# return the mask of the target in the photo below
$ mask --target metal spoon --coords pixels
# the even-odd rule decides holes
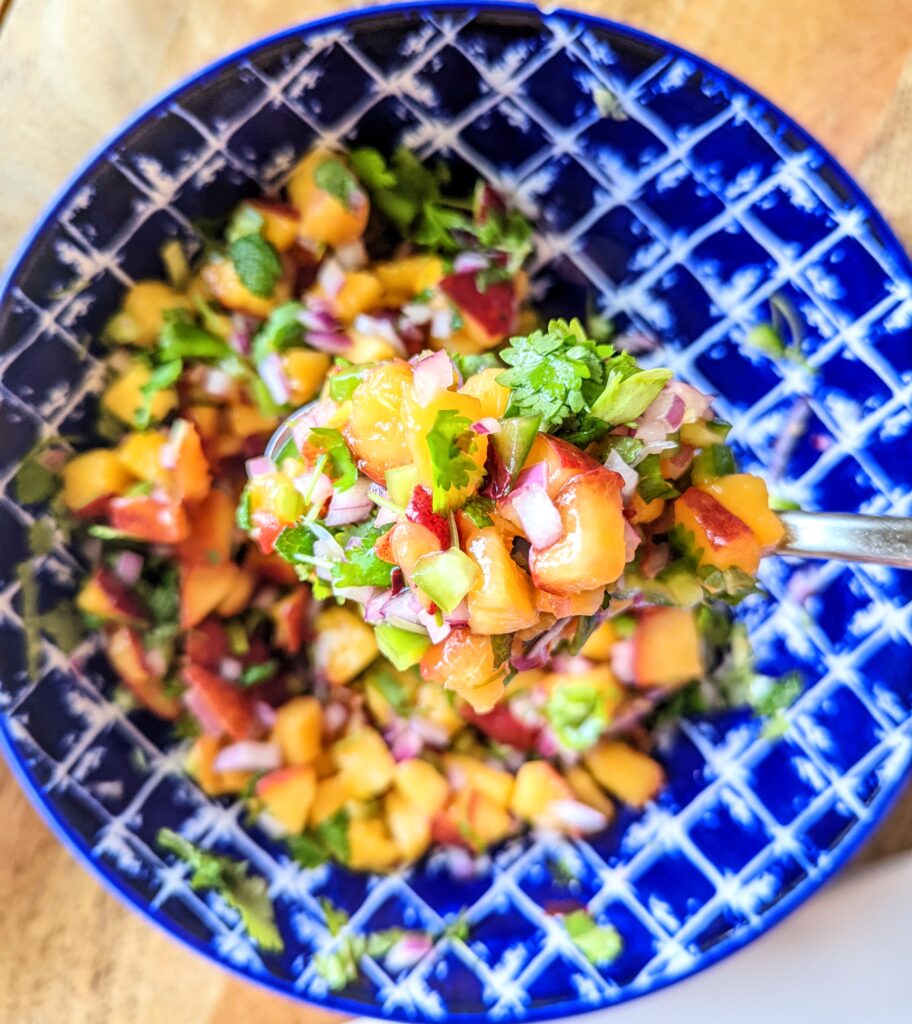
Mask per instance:
[[[858,563],[870,563],[912,569],[912,518],[820,512],[785,511],[778,514],[787,534],[777,550],[777,554],[805,558],[826,559]],[[313,407],[311,402],[295,412],[277,428],[265,450],[265,456],[274,459],[292,438],[294,427]]]

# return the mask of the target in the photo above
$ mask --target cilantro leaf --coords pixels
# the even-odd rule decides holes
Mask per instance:
[[[337,158],[330,157],[318,165],[314,173],[314,183],[325,192],[340,202],[347,211],[351,211],[360,192],[357,179],[345,165]]]
[[[316,867],[331,859],[346,864],[350,858],[350,851],[348,839],[349,812],[343,807],[322,822],[314,829],[308,830],[298,836],[289,837],[286,841],[293,859],[306,868]]]
[[[377,554],[375,548],[376,541],[387,532],[390,527],[378,528],[368,523],[339,534],[337,538],[343,545],[346,560],[333,563],[331,574],[333,582],[340,587],[373,586],[385,588],[389,586],[394,566],[380,558]]]
[[[396,177],[389,169],[383,156],[375,149],[365,147],[353,151],[350,155],[350,162],[352,169],[365,186],[370,190],[391,189],[396,186]]]
[[[485,369],[493,368],[502,369],[504,364],[496,353],[487,352],[479,354],[468,354],[454,353],[450,356],[463,378],[467,379]]]
[[[164,313],[162,330],[158,342],[158,358],[161,363],[173,362],[179,359],[194,359],[204,361],[213,361],[232,356],[232,350],[221,337],[197,325],[185,310],[171,310]]]
[[[406,235],[427,203],[438,201],[440,194],[440,177],[426,167],[406,148],[401,147],[394,152],[389,164],[377,150],[370,148],[355,149],[350,155],[351,167],[371,193],[373,203],[397,228],[401,234]]]
[[[275,923],[274,913],[265,879],[248,875],[247,863],[211,853],[196,846],[170,829],[160,829],[157,836],[158,845],[163,849],[173,853],[193,869],[188,883],[194,890],[211,889],[220,894],[224,900],[240,914],[244,927],[255,943],[266,952],[280,952],[285,946]]]
[[[471,420],[452,409],[441,409],[437,413],[434,423],[426,438],[431,463],[433,502],[433,511],[439,513],[449,509],[449,494],[451,490],[466,487],[477,466],[471,456],[477,447],[476,436],[471,429]]]
[[[317,538],[307,523],[299,523],[298,525],[286,527],[278,537],[275,543],[275,551],[285,560],[293,564],[305,564],[313,555],[314,545]]]
[[[274,246],[258,234],[249,234],[236,239],[229,247],[230,258],[242,284],[254,295],[267,298],[272,296],[276,284],[284,271],[277,251]]]
[[[572,941],[588,960],[596,966],[604,966],[613,962],[623,950],[623,943],[620,934],[614,926],[600,926],[587,911],[580,909],[564,916],[562,922]]]
[[[183,361],[178,358],[160,364],[151,374],[147,382],[141,386],[142,403],[134,415],[134,425],[141,430],[148,427],[152,418],[151,410],[153,400],[156,394],[171,387],[179,378],[183,369]]]
[[[501,360],[511,368],[496,377],[498,383],[511,389],[509,412],[515,415],[541,415],[541,431],[552,432],[567,420],[586,413],[602,389],[605,379],[605,358],[613,354],[611,346],[600,346],[587,338],[579,321],[551,320],[546,331],[539,330],[527,336],[510,338],[508,347],[500,353]]]
[[[26,455],[16,473],[14,479],[15,490],[17,501],[26,504],[31,504],[46,501],[54,496],[61,484],[58,475],[44,465],[40,458],[42,449],[38,448]]]
[[[278,670],[278,662],[272,658],[266,661],[248,666],[241,674],[239,681],[243,686],[252,686],[273,678]]]
[[[333,475],[336,490],[343,492],[352,487],[358,479],[358,471],[350,451],[340,431],[333,428],[317,427],[310,430],[306,442],[311,446],[327,455],[333,468]]]
[[[299,318],[304,308],[300,302],[290,301],[277,306],[270,314],[267,320],[257,333],[252,345],[251,358],[256,365],[267,355],[272,352],[280,352],[289,346],[304,340],[304,327]]]

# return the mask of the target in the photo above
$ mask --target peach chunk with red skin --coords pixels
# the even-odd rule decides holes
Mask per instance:
[[[455,692],[469,703],[475,711],[482,714],[491,710],[503,694],[505,671],[503,667],[495,667],[493,648],[489,637],[474,633],[468,627],[456,626],[444,640],[431,646],[424,655],[420,664],[421,675],[425,680],[437,683]]]
[[[543,461],[547,468],[547,492],[552,499],[556,498],[563,486],[572,478],[582,473],[603,467],[596,460],[568,442],[547,434],[539,433],[536,437],[524,464],[525,469]]]
[[[200,701],[204,703],[209,717],[218,723],[223,733],[238,741],[250,738],[254,731],[255,717],[252,703],[248,695],[219,676],[196,665],[187,665],[182,672],[184,680]]]
[[[171,720],[178,718],[182,706],[180,700],[165,693],[162,678],[150,665],[139,632],[127,626],[118,626],[107,635],[106,650],[109,660],[122,681],[141,703],[159,717]]]
[[[618,475],[602,467],[572,476],[562,487],[555,500],[564,530],[563,536],[553,544],[540,549],[532,549],[529,559],[532,580],[538,589],[554,594],[568,595],[603,587],[619,578],[626,564],[625,527],[621,495],[621,480]]]
[[[674,503],[674,516],[676,524],[693,535],[695,550],[699,550],[699,564],[713,566],[719,569],[737,568],[751,575],[756,574],[761,555],[760,544],[751,529],[740,519],[727,510],[715,497],[695,487],[689,487]]]

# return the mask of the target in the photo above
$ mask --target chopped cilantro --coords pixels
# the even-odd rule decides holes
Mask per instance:
[[[314,544],[316,540],[315,534],[306,523],[301,523],[295,526],[284,529],[275,542],[275,551],[285,560],[293,564],[298,563],[306,563],[313,555]]]
[[[345,550],[345,560],[333,563],[331,573],[334,584],[341,587],[372,586],[385,588],[389,587],[394,566],[380,558],[375,551],[376,541],[388,531],[389,527],[381,528],[374,527],[369,522],[346,531],[338,537]]]
[[[476,436],[471,429],[471,420],[452,409],[441,409],[437,413],[434,423],[426,438],[431,463],[433,502],[433,512],[443,512],[449,509],[449,494],[451,490],[462,488],[468,485],[471,474],[477,467],[470,455],[476,450]]]
[[[333,468],[334,485],[337,491],[344,492],[353,486],[358,478],[358,471],[350,451],[340,431],[332,428],[318,427],[310,430],[307,439],[307,443],[317,450],[326,454]]]
[[[305,868],[316,867],[331,859],[344,863],[348,862],[350,855],[348,836],[349,814],[344,807],[323,821],[315,828],[288,839],[287,844],[292,858]]]
[[[587,911],[582,909],[563,916],[563,925],[574,944],[594,966],[605,966],[613,962],[623,951],[623,943],[620,934],[614,926],[600,926]]]
[[[802,350],[803,327],[797,312],[789,301],[781,296],[775,295],[770,298],[771,321],[757,324],[749,330],[745,340],[748,345],[775,359],[787,360],[795,363],[813,374],[817,370],[809,364]],[[788,334],[788,340],[782,335],[785,330]]]
[[[248,666],[242,673],[239,680],[243,686],[252,686],[273,678],[278,670],[278,662],[272,658],[264,662]]]
[[[304,326],[300,320],[300,315],[303,310],[302,304],[293,300],[280,305],[273,310],[266,321],[257,333],[252,344],[251,356],[254,363],[259,364],[262,359],[271,352],[281,352],[286,348],[301,341],[304,337]]]
[[[275,923],[274,913],[265,879],[249,875],[247,863],[211,853],[196,846],[170,829],[160,829],[157,836],[158,845],[187,863],[193,870],[188,882],[194,890],[208,889],[215,891],[232,907],[237,910],[249,935],[265,952],[280,952],[285,946]]]
[[[233,214],[225,231],[225,237],[229,244],[249,235],[260,234],[265,222],[263,216],[249,203],[243,202],[237,208]]]
[[[160,392],[169,388],[179,379],[183,368],[183,362],[179,357],[162,363],[153,370],[147,382],[141,386],[142,403],[134,415],[134,425],[141,430],[148,427],[152,419],[152,405],[154,397]]]
[[[604,86],[597,86],[592,93],[594,103],[600,115],[604,118],[615,121],[622,121],[627,120],[628,116],[616,94]]]
[[[167,363],[182,359],[192,359],[204,361],[215,361],[232,355],[232,350],[221,337],[197,325],[185,310],[171,310],[165,312],[163,326],[158,342],[158,360],[162,363]]]
[[[274,246],[258,234],[249,234],[237,239],[230,245],[229,254],[242,285],[256,296],[268,298],[273,294],[275,286],[283,271],[282,263]]]
[[[238,528],[246,532],[252,529],[251,506],[251,497],[249,489],[245,487],[241,495],[236,509],[235,518],[236,524]]]
[[[545,709],[546,715],[557,737],[564,746],[572,750],[585,750],[594,745],[605,730],[608,723],[604,691],[584,682],[567,682],[553,688]]]
[[[325,192],[340,202],[347,211],[351,211],[360,192],[357,180],[351,172],[338,158],[328,158],[318,165],[314,173],[314,183]]]
[[[47,501],[57,493],[60,485],[59,475],[44,464],[43,455],[50,449],[60,444],[62,439],[55,437],[45,439],[34,446],[24,457],[13,479],[17,501],[27,505]]]
[[[486,352],[479,354],[469,354],[453,353],[451,357],[459,372],[466,381],[470,377],[486,369],[503,369],[504,365],[496,353]]]
[[[65,654],[69,654],[81,643],[85,636],[84,624],[78,611],[73,603],[69,601],[63,601],[55,607],[39,616],[39,623],[42,630],[48,634],[56,646]]]
[[[404,716],[408,711],[408,694],[401,681],[387,668],[381,667],[372,672],[368,677],[367,684],[377,690],[390,706],[394,713],[399,716]]]

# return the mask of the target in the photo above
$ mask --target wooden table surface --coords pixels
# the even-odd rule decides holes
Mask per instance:
[[[44,205],[86,153],[142,103],[196,67],[263,34],[351,4],[327,0],[0,0],[0,265]],[[187,951],[122,907],[59,846],[24,798],[4,766],[0,767],[0,1020],[5,1024],[186,1024],[256,1020],[257,1024],[320,1023],[336,1015],[296,1005],[238,981]],[[907,244],[912,245],[912,0],[581,0],[575,6],[630,23],[699,52],[752,84],[808,128],[854,173]],[[912,846],[912,795],[909,791],[862,855],[866,860]]]

